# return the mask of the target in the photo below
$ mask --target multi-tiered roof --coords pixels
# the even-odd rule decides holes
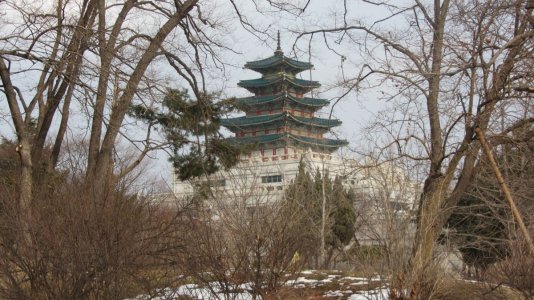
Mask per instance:
[[[341,124],[340,120],[315,117],[315,113],[323,107],[328,105],[330,101],[309,97],[304,97],[305,94],[320,86],[319,82],[300,79],[295,76],[299,73],[312,68],[312,64],[295,60],[285,56],[280,48],[280,42],[278,38],[278,46],[273,56],[260,60],[246,63],[245,67],[262,74],[261,78],[241,81],[237,84],[255,95],[237,99],[237,108],[246,112],[245,116],[221,120],[223,125],[237,135],[232,140],[240,144],[255,145],[261,150],[276,149],[284,148],[286,153],[290,148],[294,151],[311,149],[316,152],[330,153],[347,144],[345,140],[332,139],[323,137],[330,129]]]

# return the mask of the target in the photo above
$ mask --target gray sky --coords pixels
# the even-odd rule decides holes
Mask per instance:
[[[316,29],[321,26],[326,27],[336,24],[339,14],[342,10],[343,1],[311,1],[307,11],[299,18],[286,13],[270,12],[267,6],[259,8],[265,10],[261,16],[254,8],[250,6],[250,1],[242,0],[240,7],[260,29],[269,27],[269,39],[262,41],[242,28],[235,18],[229,22],[231,33],[225,38],[232,43],[237,54],[227,53],[224,59],[227,64],[224,71],[210,73],[212,79],[208,80],[208,88],[223,91],[223,96],[230,97],[241,97],[251,95],[246,89],[236,86],[240,80],[258,78],[260,74],[243,68],[246,62],[265,58],[271,56],[276,48],[276,32],[280,29],[281,39],[281,47],[285,55],[304,61],[310,60],[314,67],[311,73],[307,71],[300,74],[303,78],[317,80],[323,85],[312,93],[314,97],[336,100],[344,91],[336,86],[342,79],[341,58],[326,47],[323,39],[316,35],[309,49],[308,38],[303,38],[295,45],[296,31]],[[376,92],[367,91],[363,93],[351,93],[338,102],[333,109],[332,117],[339,119],[344,123],[334,131],[339,133],[339,137],[349,141],[349,147],[340,151],[342,155],[353,156],[352,150],[359,147],[361,131],[369,121],[374,119],[374,114],[384,106]],[[359,70],[358,66],[363,63],[354,50],[350,45],[335,45],[329,40],[329,47],[335,46],[335,51],[347,57],[343,64],[346,77],[354,76]],[[369,22],[387,13],[374,6],[366,4],[356,9],[351,7],[347,18]],[[166,181],[170,181],[172,169],[163,152],[153,156],[158,159],[147,162],[152,165],[151,170],[165,170],[162,172],[156,171],[156,176],[163,177]],[[320,113],[323,117],[328,117],[332,105],[323,109]]]
[[[222,90],[225,96],[234,96],[238,97],[250,95],[247,91],[237,86],[239,80],[257,78],[259,74],[242,68],[246,62],[271,56],[276,46],[276,32],[280,29],[282,49],[286,55],[304,61],[310,60],[315,66],[311,72],[303,72],[301,77],[319,81],[323,86],[312,93],[314,97],[334,99],[343,93],[342,89],[336,87],[344,75],[348,77],[355,76],[359,70],[359,66],[363,63],[351,43],[336,44],[335,40],[329,39],[328,46],[334,49],[336,53],[327,48],[321,36],[314,36],[313,43],[309,44],[307,36],[295,44],[297,32],[342,25],[343,0],[327,1],[311,0],[305,12],[299,15],[281,12],[263,3],[259,8],[263,14],[258,13],[250,0],[237,0],[238,6],[251,23],[263,30],[267,29],[271,38],[264,37],[263,41],[243,29],[234,14],[230,12],[227,0],[207,1],[214,9],[209,12],[219,16],[227,26],[227,34],[223,38],[237,53],[229,52],[221,56],[226,63],[224,72],[214,69],[209,72],[208,88],[212,90]],[[350,148],[357,147],[361,129],[373,118],[373,114],[383,106],[376,93],[370,91],[363,93],[352,93],[340,101],[333,110],[333,117],[340,119],[344,123],[335,131],[350,142]],[[368,23],[387,14],[387,11],[381,11],[375,6],[358,2],[348,2],[349,11],[346,17],[351,23],[357,20]],[[171,177],[171,169],[164,153],[152,154],[155,159],[145,162],[150,165],[151,178],[161,177],[168,181]],[[8,111],[4,100],[0,105],[0,134],[8,137],[13,138]],[[84,130],[88,124],[82,123],[71,126],[71,132]],[[290,2],[301,6],[308,1],[299,0]],[[331,106],[321,112],[323,116],[328,116]],[[342,71],[340,54],[345,57]]]
[[[298,18],[285,13],[265,13],[261,23],[271,26],[270,32],[273,39],[264,44],[255,37],[238,27],[234,35],[241,55],[232,59],[239,68],[229,69],[229,81],[225,89],[227,96],[244,96],[249,94],[246,90],[237,86],[238,80],[257,78],[260,74],[241,68],[246,62],[271,56],[276,47],[276,32],[279,28],[281,35],[281,47],[286,55],[304,61],[310,60],[314,67],[310,74],[306,71],[300,74],[306,79],[318,80],[323,85],[313,92],[313,96],[333,100],[345,92],[336,85],[342,80],[341,57],[327,48],[322,37],[316,34],[309,48],[308,37],[303,38],[296,44],[297,31],[318,29],[319,27],[328,28],[340,24],[343,1],[312,1],[304,14]],[[358,138],[360,130],[373,118],[373,113],[377,112],[383,106],[376,92],[368,91],[362,93],[351,93],[336,104],[333,111],[333,116],[343,121],[342,125],[336,130],[354,146]],[[387,12],[369,4],[365,4],[360,1],[348,2],[349,10],[347,17],[351,22],[361,21],[369,23],[378,18],[382,18]],[[359,71],[359,66],[364,63],[358,55],[354,45],[342,44],[338,45],[332,40],[328,40],[329,46],[347,59],[343,63],[343,70],[346,77],[355,76]],[[328,116],[331,106],[321,111],[323,115]]]

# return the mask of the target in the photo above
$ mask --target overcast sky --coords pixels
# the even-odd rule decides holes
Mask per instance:
[[[224,71],[210,71],[208,83],[208,88],[213,91],[222,90],[226,97],[240,97],[250,95],[246,90],[237,86],[239,80],[258,78],[259,74],[242,68],[246,62],[271,56],[276,47],[276,31],[280,31],[282,49],[286,55],[304,61],[310,61],[316,67],[310,72],[303,72],[301,77],[321,82],[322,87],[313,92],[313,96],[333,100],[343,93],[342,89],[336,87],[343,75],[349,77],[354,76],[359,70],[358,66],[363,63],[351,43],[336,44],[335,39],[328,39],[328,46],[336,51],[328,50],[322,37],[316,35],[311,45],[307,36],[296,42],[297,32],[342,25],[343,7],[344,0],[330,1],[311,0],[305,12],[298,14],[284,13],[267,5],[266,1],[257,1],[264,6],[254,7],[249,0],[238,0],[237,3],[244,16],[259,29],[267,31],[270,37],[260,34],[260,39],[243,29],[234,13],[230,9],[227,0],[208,0],[209,5],[213,5],[212,13],[220,15],[226,22],[228,34],[223,38],[237,53],[226,53],[222,57],[226,63]],[[349,148],[357,147],[360,131],[373,117],[373,113],[383,107],[375,92],[367,91],[363,93],[353,93],[348,95],[335,106],[332,112],[332,116],[339,119],[344,123],[335,131],[350,142]],[[386,15],[387,11],[381,10],[374,6],[357,1],[347,1],[349,10],[346,16],[349,23],[360,22],[369,23]],[[170,180],[171,167],[162,153],[152,156],[158,158],[147,163],[153,164],[152,171],[158,176]],[[0,134],[13,138],[12,131],[4,102],[0,110],[5,121],[0,123]],[[289,3],[303,6],[308,0],[296,0]],[[328,116],[331,106],[321,112],[323,116]],[[342,59],[344,68],[341,68]],[[256,11],[261,10],[261,14]],[[83,123],[80,128],[84,128]]]
[[[280,29],[281,39],[281,47],[286,55],[304,61],[310,60],[314,67],[313,71],[301,73],[304,79],[312,79],[320,82],[322,86],[313,92],[312,96],[334,100],[344,91],[336,86],[342,79],[341,58],[338,54],[344,55],[343,70],[345,77],[355,76],[359,71],[359,66],[364,63],[353,47],[357,46],[347,44],[339,45],[333,40],[328,40],[328,45],[336,51],[335,53],[326,47],[324,39],[316,34],[310,48],[308,43],[309,37],[302,38],[296,45],[297,31],[332,27],[340,24],[344,1],[317,1],[312,0],[304,13],[299,18],[286,13],[266,13],[260,23],[271,27],[272,40],[263,43],[256,38],[239,27],[233,35],[238,49],[242,54],[232,58],[238,67],[229,69],[229,80],[224,90],[228,96],[244,96],[249,95],[246,90],[237,86],[238,80],[257,78],[260,74],[241,68],[246,62],[271,56],[276,47],[276,31]],[[373,119],[373,114],[383,106],[377,96],[376,92],[368,91],[364,93],[351,93],[336,104],[333,110],[333,116],[344,122],[337,130],[353,147],[358,138],[360,129]],[[359,22],[370,23],[377,19],[383,18],[388,12],[360,1],[347,1],[349,8],[347,19],[351,22]],[[323,115],[328,116],[331,106],[321,111]],[[254,15],[253,10],[249,8],[250,15]]]
[[[211,73],[213,80],[209,80],[208,88],[215,90],[222,90],[225,97],[242,97],[251,95],[246,89],[236,86],[240,80],[257,78],[262,75],[244,68],[245,62],[266,58],[273,55],[276,45],[276,32],[280,30],[281,40],[281,47],[285,55],[303,61],[310,61],[314,66],[313,70],[301,73],[303,78],[318,81],[323,85],[312,93],[314,97],[329,99],[333,103],[344,91],[336,86],[342,79],[341,55],[345,56],[343,67],[344,75],[348,77],[354,76],[363,62],[350,45],[337,45],[333,40],[328,41],[330,47],[335,49],[336,53],[327,48],[323,38],[316,35],[309,48],[308,38],[303,38],[295,44],[298,31],[316,29],[320,27],[330,27],[337,23],[343,9],[343,1],[311,1],[305,13],[299,16],[278,12],[266,6],[259,8],[264,12],[260,15],[248,0],[242,0],[240,8],[258,28],[264,29],[268,27],[270,37],[263,40],[243,29],[236,19],[230,25],[231,32],[226,38],[231,41],[237,54],[228,54],[224,58],[227,63],[224,71]],[[340,151],[342,155],[353,156],[352,149],[357,148],[362,129],[374,118],[374,114],[383,107],[384,103],[379,100],[376,92],[366,91],[362,93],[351,93],[339,101],[334,107],[331,117],[340,119],[343,123],[335,131],[341,138],[349,140],[349,147]],[[370,23],[385,16],[388,12],[368,4],[363,4],[359,1],[354,1],[349,8],[347,18],[354,22],[359,21]],[[168,180],[167,174],[171,174],[171,167],[162,154],[158,154],[158,161],[149,162],[159,166],[155,169],[167,169],[162,173],[157,174]],[[319,112],[324,118],[329,116],[332,105]]]

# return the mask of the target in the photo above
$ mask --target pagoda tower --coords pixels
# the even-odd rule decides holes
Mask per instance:
[[[339,120],[316,117],[316,112],[329,104],[328,100],[304,96],[308,93],[321,85],[316,81],[305,80],[297,78],[297,74],[312,68],[312,64],[295,60],[285,56],[280,47],[280,39],[278,33],[278,44],[273,56],[263,59],[246,63],[245,68],[252,70],[261,74],[261,78],[240,81],[237,85],[244,88],[255,95],[236,99],[236,108],[245,112],[245,116],[220,120],[221,124],[235,134],[231,141],[244,146],[252,146],[255,152],[264,158],[264,162],[267,158],[285,159],[309,151],[321,154],[331,154],[339,148],[348,144],[346,140],[333,139],[323,137],[329,130],[341,124]]]

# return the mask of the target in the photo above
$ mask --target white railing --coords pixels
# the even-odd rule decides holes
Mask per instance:
[[[306,153],[296,154],[288,154],[267,156],[267,155],[263,156],[245,157],[240,159],[240,162],[246,164],[248,163],[255,164],[263,162],[284,161],[297,161],[302,158],[307,159],[321,160],[330,161],[342,161],[343,159],[335,155],[321,153],[311,152]]]

